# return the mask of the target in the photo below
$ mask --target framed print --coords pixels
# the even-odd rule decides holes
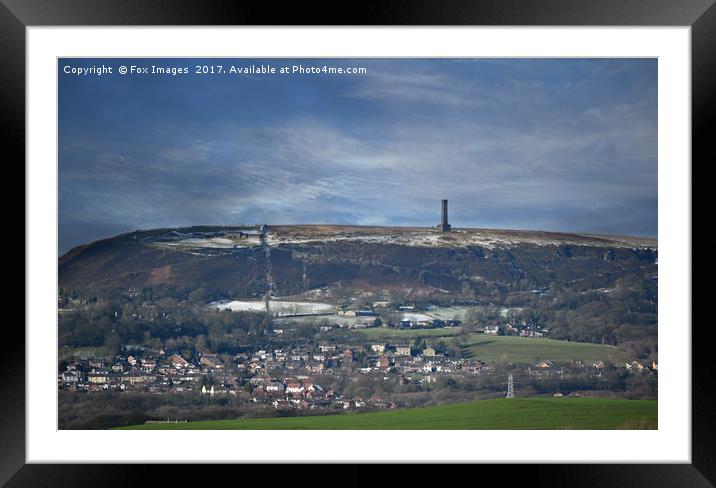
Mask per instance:
[[[448,6],[383,4],[359,12],[351,22],[290,12],[187,2],[121,6],[4,1],[2,13],[6,69],[2,71],[8,131],[26,162],[26,329],[8,354],[3,472],[9,486],[39,483],[51,475],[69,485],[90,473],[121,483],[123,463],[174,463],[180,476],[186,463],[540,463],[539,484],[567,475],[578,485],[650,483],[707,486],[714,480],[712,419],[708,413],[711,371],[704,330],[691,321],[691,158],[708,158],[705,130],[713,100],[714,9],[709,2],[553,5],[455,2]]]

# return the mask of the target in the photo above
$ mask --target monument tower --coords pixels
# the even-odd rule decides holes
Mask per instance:
[[[442,209],[441,218],[441,223],[436,227],[442,232],[450,232],[451,228],[450,224],[448,222],[448,203],[447,199],[441,199],[441,211]]]

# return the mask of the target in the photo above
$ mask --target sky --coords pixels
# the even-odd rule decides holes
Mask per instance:
[[[523,229],[657,237],[657,59],[107,59],[60,59],[58,63],[59,101],[59,254],[75,246],[136,229],[212,224],[221,225],[315,223],[368,225],[433,226],[440,222],[440,198],[448,199],[452,227]],[[366,68],[364,74],[281,73],[280,68],[297,66]],[[186,74],[119,74],[119,66],[189,68]],[[229,67],[245,68],[273,66],[277,73],[229,72]],[[223,66],[220,74],[195,74],[195,66]],[[81,69],[105,65],[113,72],[99,75]]]

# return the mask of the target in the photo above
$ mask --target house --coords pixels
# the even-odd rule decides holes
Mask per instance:
[[[105,384],[109,382],[110,378],[107,373],[88,373],[87,378],[88,382],[92,384]]]
[[[498,335],[499,330],[499,326],[495,325],[486,325],[484,328],[484,334],[489,335]]]
[[[321,361],[320,363],[306,365],[306,369],[307,369],[314,372],[321,373],[324,369],[324,365]]]
[[[156,360],[152,359],[143,359],[141,363],[141,366],[142,370],[147,371],[151,371],[155,369],[157,365],[157,364]]]
[[[304,387],[299,383],[288,383],[286,386],[286,392],[295,395],[300,395],[304,393]]]
[[[190,364],[189,362],[184,359],[181,355],[176,354],[172,354],[168,359],[171,365],[175,367],[177,369],[182,369],[187,368]],[[128,360],[129,362],[129,357]]]
[[[294,351],[289,357],[291,360],[296,362],[309,360],[310,356],[311,355],[306,352],[298,351]]]
[[[264,390],[267,392],[283,392],[285,389],[283,383],[279,382],[269,382],[264,385]]]
[[[377,367],[382,370],[387,370],[390,366],[390,364],[388,358],[384,356],[382,356],[378,359],[377,363]]]
[[[275,409],[289,409],[293,407],[291,407],[291,403],[287,400],[282,399],[278,399],[273,401],[273,405]]]
[[[324,390],[319,384],[311,383],[312,384],[308,384],[306,388],[308,392],[314,395],[315,396],[321,396],[325,394]]]
[[[80,378],[80,373],[76,371],[65,371],[61,373],[61,377],[62,381],[66,383],[73,384],[78,382]]]
[[[465,362],[462,366],[462,369],[468,371],[472,373],[478,373],[482,370],[483,364],[478,360],[474,360],[473,361],[469,361]]]
[[[204,354],[200,360],[200,364],[210,370],[217,370],[224,369],[224,366],[222,362],[216,354]]]
[[[431,357],[435,356],[436,352],[435,349],[431,348],[432,347],[427,347],[422,351],[422,355],[424,356]]]
[[[396,350],[395,354],[398,355],[405,356],[409,356],[411,353],[411,349],[409,345],[396,345]]]
[[[93,369],[100,370],[101,370],[105,368],[105,364],[104,360],[100,359],[94,359],[89,361],[89,367]]]
[[[412,328],[414,324],[413,325],[413,321],[409,318],[402,318],[400,322],[400,326],[403,328]]]
[[[292,398],[291,403],[295,409],[296,408],[302,410],[308,409],[309,405],[307,401],[302,399],[293,399]]]
[[[632,370],[637,371],[641,371],[645,369],[645,368],[640,362],[636,361],[632,361],[631,363],[626,363],[626,368]]]
[[[128,374],[121,377],[122,382],[131,384],[132,385],[137,384],[150,383],[156,380],[156,376],[152,375],[145,374],[139,373],[134,374]]]
[[[371,347],[371,351],[376,353],[383,354],[385,350],[385,344],[372,344]]]

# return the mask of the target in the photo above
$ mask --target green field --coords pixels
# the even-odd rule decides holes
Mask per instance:
[[[104,347],[79,347],[75,348],[64,346],[59,348],[58,353],[59,360],[73,360],[78,359],[83,360],[106,356],[110,352]]]
[[[122,429],[181,430],[292,430],[375,430],[408,429],[461,430],[484,429],[492,430],[505,429],[531,430],[556,429],[657,429],[657,401],[647,400],[625,400],[545,397],[535,398],[498,399],[420,408],[391,410],[378,412],[320,416],[225,420],[173,423],[149,424],[126,427]]]
[[[626,355],[618,349],[612,346],[587,343],[564,341],[542,338],[534,338],[507,336],[489,336],[472,334],[466,337],[464,347],[471,357],[490,363],[502,362],[525,363],[532,363],[544,360],[548,360],[556,362],[579,360],[589,363],[599,360],[608,361],[623,367],[627,359]]]
[[[428,329],[400,329],[380,327],[361,329],[358,333],[363,335],[370,340],[381,340],[392,341],[409,340],[418,337],[424,338],[439,337],[448,337],[461,333],[461,327],[438,328]]]

